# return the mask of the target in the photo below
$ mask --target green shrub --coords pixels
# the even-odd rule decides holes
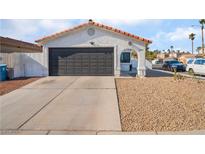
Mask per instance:
[[[174,71],[174,80],[184,80],[184,76],[178,73],[177,72],[175,68]]]

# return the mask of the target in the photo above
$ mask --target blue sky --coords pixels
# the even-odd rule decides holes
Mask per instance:
[[[155,19],[149,20],[142,20],[136,19],[138,20],[110,19],[98,19],[94,20],[123,30],[152,40],[154,42],[149,46],[152,50],[156,49],[165,50],[169,49],[172,44],[176,50],[177,49],[188,51],[191,51],[191,42],[188,38],[188,34],[192,32],[196,34],[196,39],[194,40],[194,44],[195,48],[201,45],[201,32],[200,27],[193,27],[190,25],[199,25],[198,20],[180,20],[182,19],[172,20]],[[0,36],[10,37],[21,40],[32,42],[42,37],[71,27],[79,24],[83,22],[88,22],[84,19],[75,19],[69,20],[71,19],[61,20],[28,20],[22,19],[16,20],[7,19],[9,20],[0,20]]]

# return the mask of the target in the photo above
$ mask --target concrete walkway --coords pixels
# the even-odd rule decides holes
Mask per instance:
[[[97,134],[98,131],[121,131],[121,128],[119,112],[118,103],[115,86],[114,77],[47,77],[39,80],[3,96],[0,96],[0,124],[1,134],[77,134]]]

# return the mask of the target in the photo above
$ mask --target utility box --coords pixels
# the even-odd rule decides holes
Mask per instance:
[[[0,64],[0,81],[5,81],[7,78],[7,65],[5,64]]]

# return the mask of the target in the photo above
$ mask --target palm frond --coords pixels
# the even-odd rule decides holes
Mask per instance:
[[[205,19],[201,19],[200,21],[199,19],[199,23],[203,25],[205,24]]]

